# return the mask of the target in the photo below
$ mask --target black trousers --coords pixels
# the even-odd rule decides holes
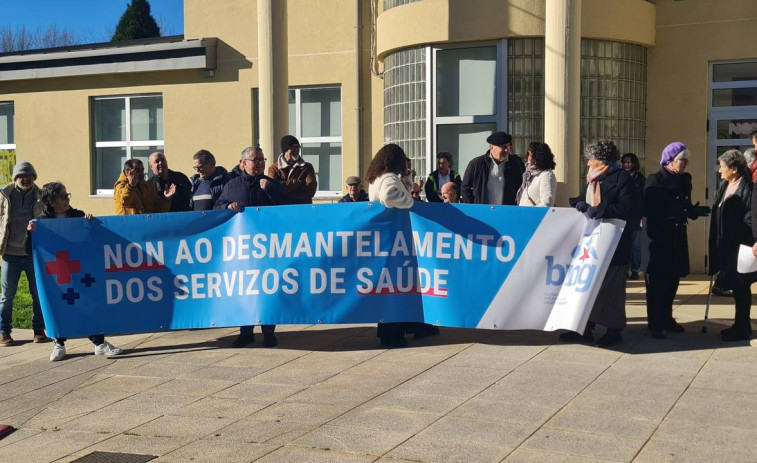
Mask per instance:
[[[245,336],[253,336],[254,332],[254,325],[248,326],[240,326],[240,335]],[[260,325],[264,335],[274,334],[276,325]]]
[[[99,335],[92,335],[88,337],[91,342],[96,346],[100,344],[104,343],[105,336],[101,334]],[[61,345],[64,345],[67,338],[55,338],[55,342]]]
[[[751,323],[750,316],[752,297],[751,288],[748,286],[744,288],[733,289],[733,294],[735,302],[735,308],[734,327],[740,330],[751,331]]]
[[[645,278],[648,325],[650,330],[657,331],[665,330],[673,321],[672,311],[672,307],[681,277],[663,274],[646,273]]]

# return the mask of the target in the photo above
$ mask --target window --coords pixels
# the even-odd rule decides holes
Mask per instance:
[[[155,151],[162,151],[164,146],[163,117],[163,103],[161,95],[137,95],[139,96],[99,97],[94,99],[92,109],[94,133],[93,191],[99,195],[112,194],[113,185],[118,178],[126,160],[132,158],[141,159],[146,165],[149,154]]]
[[[460,48],[434,49],[435,86],[434,119],[436,138],[436,152],[447,151],[452,153],[454,168],[462,173],[472,159],[484,153],[487,147],[485,140],[493,132],[498,131],[498,122],[504,119],[504,105],[501,100],[502,86],[497,84],[502,81],[502,59],[497,59],[502,52],[502,42],[494,45]],[[430,168],[435,169],[435,159]]]
[[[0,182],[5,183],[12,181],[12,170],[15,164],[15,153],[16,147],[14,135],[14,104],[11,102],[0,102]]]
[[[301,152],[303,159],[313,165],[318,179],[318,190],[315,196],[323,198],[342,196],[342,138],[341,115],[341,87],[319,87],[317,88],[298,88],[289,90],[289,125],[290,131],[301,143]]]

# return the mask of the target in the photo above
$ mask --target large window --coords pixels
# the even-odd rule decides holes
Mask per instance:
[[[16,147],[14,133],[14,104],[11,102],[0,102],[0,182],[5,183],[12,181],[12,170],[15,163],[15,153]]]
[[[126,160],[132,158],[139,158],[146,164],[150,153],[163,150],[164,143],[163,120],[163,103],[161,95],[136,95],[134,96],[100,97],[93,99],[92,112],[93,116],[94,138],[93,174],[94,192],[99,195],[112,194],[112,190]]]
[[[323,198],[341,196],[342,192],[342,148],[341,91],[340,87],[319,87],[289,89],[289,131],[298,138],[302,147],[301,153],[305,161],[310,162],[314,167],[318,180],[318,191],[315,196]]]

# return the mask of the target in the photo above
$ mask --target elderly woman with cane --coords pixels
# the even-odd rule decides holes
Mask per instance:
[[[663,151],[659,171],[648,176],[645,185],[643,203],[644,214],[647,224],[647,234],[650,240],[649,251],[649,261],[645,274],[648,326],[651,337],[663,340],[666,336],[665,331],[674,332],[683,332],[684,328],[672,317],[672,306],[681,278],[689,274],[689,263],[687,233],[687,220],[709,215],[710,207],[691,204],[692,176],[685,171],[688,166],[690,154],[686,146],[678,141],[668,145]]]
[[[628,223],[640,219],[638,195],[633,181],[628,173],[622,169],[619,151],[612,141],[600,141],[586,147],[585,152],[589,169],[587,176],[587,187],[585,199],[577,202],[574,207],[591,219],[621,219]],[[597,323],[607,327],[607,332],[595,343],[600,347],[608,347],[622,341],[621,331],[626,325],[625,303],[626,281],[630,257],[632,227],[625,227],[599,290],[584,333],[580,334],[572,331],[561,334],[559,340],[565,342],[594,342],[593,331]]]
[[[753,246],[755,242],[753,231],[753,214],[751,209],[753,188],[750,171],[743,154],[736,149],[725,151],[718,159],[720,166],[719,171],[722,182],[715,196],[710,226],[709,247],[710,263],[709,272],[711,276],[718,272],[720,276],[719,280],[725,289],[732,289],[735,302],[735,316],[733,325],[721,331],[722,341],[735,341],[750,340],[752,332],[750,314],[752,296],[750,285],[757,280],[757,273],[742,274],[737,272],[737,263],[740,244]]]

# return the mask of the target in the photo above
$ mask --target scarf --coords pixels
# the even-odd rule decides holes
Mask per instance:
[[[588,182],[586,197],[586,202],[591,206],[597,206],[601,201],[601,196],[600,183],[611,174],[623,168],[620,162],[617,162],[611,166],[609,165],[603,165],[599,168],[590,170],[587,174],[587,184]]]
[[[516,205],[520,205],[520,200],[522,195],[527,189],[529,187],[533,177],[538,172],[533,164],[527,161],[524,172],[522,176],[522,183],[516,194]]]

